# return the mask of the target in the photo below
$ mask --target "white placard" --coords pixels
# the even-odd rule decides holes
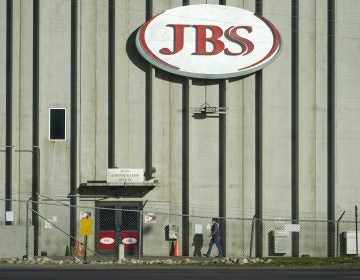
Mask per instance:
[[[113,168],[109,168],[111,169],[107,169],[107,182],[110,183],[140,183],[144,182],[144,170],[142,169],[127,169]]]
[[[80,216],[80,220],[84,218],[86,219],[90,219],[91,217],[91,212],[89,211],[80,211],[80,215],[78,216]]]
[[[194,229],[195,227],[195,234],[202,234],[203,232],[202,231],[203,225],[201,224],[195,224]]]
[[[147,224],[155,224],[156,222],[156,215],[153,213],[148,213],[144,215],[144,223]]]
[[[6,222],[13,222],[14,220],[14,215],[13,211],[6,211]]]
[[[45,220],[45,221],[44,225],[45,229],[51,229],[52,228],[52,224],[48,221]]]
[[[300,232],[300,224],[285,224],[285,232],[289,233],[290,232]]]

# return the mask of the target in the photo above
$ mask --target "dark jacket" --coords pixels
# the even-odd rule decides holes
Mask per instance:
[[[211,236],[214,237],[220,237],[220,234],[219,225],[216,221],[211,227]]]

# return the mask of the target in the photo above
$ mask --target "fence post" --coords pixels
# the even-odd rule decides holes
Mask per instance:
[[[143,209],[141,209],[139,215],[140,213],[139,226],[139,233],[138,250],[138,257],[139,261],[141,259],[142,243],[142,227],[143,223],[142,225],[143,217]]]
[[[138,259],[140,260],[141,255],[142,251],[142,247],[143,233],[142,227],[143,227],[143,210],[145,206],[148,202],[148,200],[146,200],[141,206],[140,216],[139,227],[139,240],[138,245],[139,243],[138,254]]]
[[[257,217],[255,220],[255,257],[263,257],[263,223],[262,216],[261,218],[257,212]]]
[[[355,219],[356,235],[356,253],[357,257],[359,257],[358,250],[358,209],[356,204],[355,207]]]
[[[27,200],[26,205],[26,259],[29,260],[30,260],[29,253],[29,203],[32,199],[32,197],[31,197]]]
[[[252,258],[252,252],[253,242],[254,226],[255,220],[257,215],[255,214],[252,219],[251,235],[250,242],[250,247],[249,258]]]
[[[336,248],[336,256],[339,257],[339,228],[340,222],[342,218],[345,213],[345,211],[343,211],[343,212],[337,221],[336,228],[336,243],[337,241]]]

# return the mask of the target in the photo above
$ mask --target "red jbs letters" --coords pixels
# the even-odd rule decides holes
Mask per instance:
[[[215,55],[224,52],[225,55],[246,55],[250,53],[254,50],[254,44],[250,40],[243,37],[236,32],[241,29],[245,30],[248,34],[252,32],[252,26],[230,26],[224,30],[220,27],[215,25],[197,25],[175,24],[167,24],[167,26],[173,28],[174,38],[172,51],[168,48],[160,48],[159,53],[166,55],[172,55],[181,51],[184,47],[185,28],[194,28],[196,36],[194,51],[191,55]],[[225,45],[228,40],[240,46],[241,50],[236,52]],[[207,43],[211,43],[213,49],[209,50],[207,49]],[[211,35],[209,36],[208,30],[210,31]],[[225,36],[226,40],[221,37]]]

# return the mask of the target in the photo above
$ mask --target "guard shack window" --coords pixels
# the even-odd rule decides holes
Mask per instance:
[[[64,108],[50,108],[49,111],[49,140],[64,141],[66,140],[66,109]]]

